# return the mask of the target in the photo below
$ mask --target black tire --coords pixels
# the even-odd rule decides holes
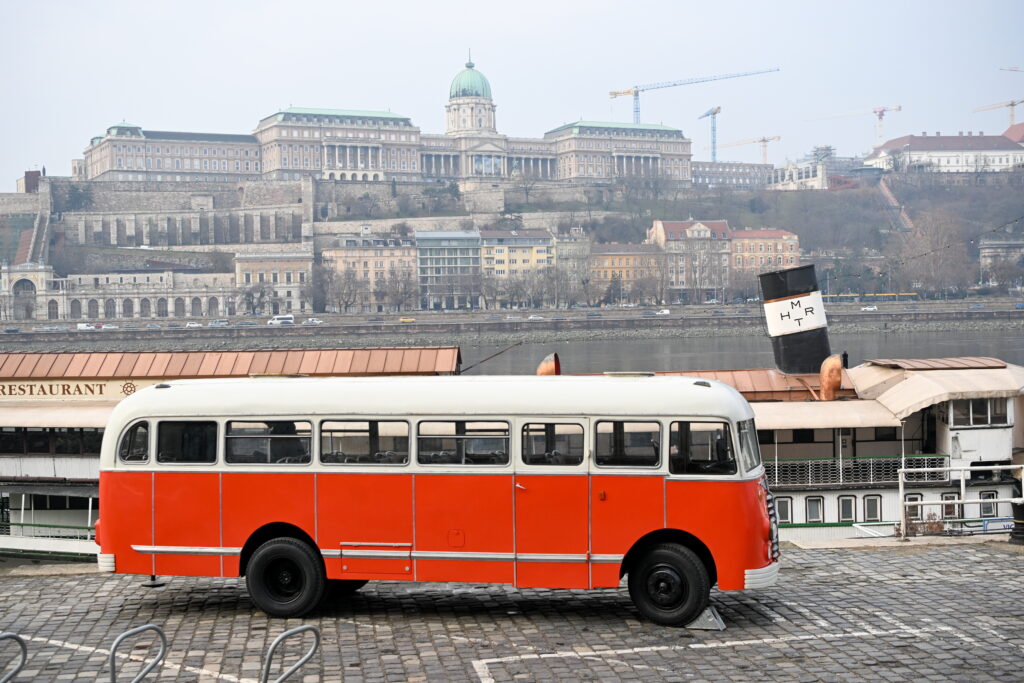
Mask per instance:
[[[684,626],[700,615],[709,603],[710,583],[706,568],[697,555],[687,548],[672,542],[653,546],[628,568],[628,584],[630,596],[634,604],[644,617],[657,624],[669,626]]]
[[[324,594],[326,580],[322,558],[305,543],[293,538],[283,537],[267,541],[254,552],[248,564],[246,574],[248,591],[254,603],[267,614],[277,617],[295,617],[304,615],[316,607]]]
[[[367,580],[328,579],[326,588],[323,599],[325,602],[329,602],[347,597],[364,587],[369,582]]]

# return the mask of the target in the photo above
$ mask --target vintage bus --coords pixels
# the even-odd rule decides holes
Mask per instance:
[[[101,449],[99,545],[101,570],[140,575],[244,576],[254,604],[272,616],[296,616],[309,612],[327,595],[356,590],[370,580],[505,583],[521,587],[574,588],[617,587],[625,576],[632,600],[643,615],[659,624],[686,625],[705,610],[713,584],[726,591],[773,585],[779,568],[776,526],[750,406],[732,387],[710,380],[633,375],[628,376],[311,378],[291,377],[172,381],[145,388],[120,402],[111,415]]]

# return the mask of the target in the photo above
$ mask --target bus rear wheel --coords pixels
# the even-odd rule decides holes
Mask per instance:
[[[696,554],[687,548],[676,543],[666,543],[653,546],[630,567],[628,573],[628,588],[633,603],[643,616],[655,623],[670,626],[684,626],[698,617],[709,604],[710,582],[706,568]]]
[[[277,617],[294,617],[303,615],[315,608],[323,596],[326,582],[322,560],[307,544],[293,538],[277,538],[266,542],[254,552],[248,564],[246,574],[248,591],[255,604],[267,614]]]

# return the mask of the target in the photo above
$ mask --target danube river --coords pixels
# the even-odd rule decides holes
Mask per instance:
[[[544,357],[553,352],[558,352],[564,373],[584,373],[608,371],[645,371],[761,368],[775,367],[768,337],[759,335],[737,336],[581,341],[557,343],[523,343],[468,371],[469,374],[528,374],[533,372]],[[867,359],[884,358],[922,358],[968,356],[984,356],[995,357],[1011,363],[1024,365],[1024,337],[1018,329],[1000,331],[934,332],[875,334],[831,334],[831,345],[834,353],[848,352],[851,368]],[[503,345],[462,345],[463,368],[469,368],[488,356],[503,350]]]

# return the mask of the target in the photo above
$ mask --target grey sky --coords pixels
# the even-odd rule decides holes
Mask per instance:
[[[710,159],[708,121],[695,119],[711,106],[720,105],[719,143],[779,134],[784,139],[769,146],[770,162],[800,157],[816,144],[833,144],[842,155],[868,151],[876,139],[872,115],[810,122],[813,118],[898,104],[904,110],[886,117],[886,138],[924,131],[1001,133],[1007,126],[1007,109],[972,114],[975,107],[1024,97],[1024,73],[1001,71],[999,67],[1024,66],[1024,3],[1015,0],[960,2],[663,2],[643,1],[392,2],[138,1],[50,0],[42,3],[5,1],[0,6],[0,58],[5,106],[0,109],[0,191],[11,191],[21,171],[45,165],[49,175],[65,175],[90,139],[121,119],[154,130],[249,133],[261,117],[288,106],[388,110],[408,115],[424,132],[444,133],[443,111],[452,77],[463,68],[467,49],[492,86],[500,133],[539,137],[547,130],[576,119],[631,121],[631,97],[610,100],[607,92],[646,83],[776,67],[779,73],[645,92],[641,97],[643,121],[678,126],[693,140],[694,159]],[[720,150],[720,160],[760,161],[759,144]]]

